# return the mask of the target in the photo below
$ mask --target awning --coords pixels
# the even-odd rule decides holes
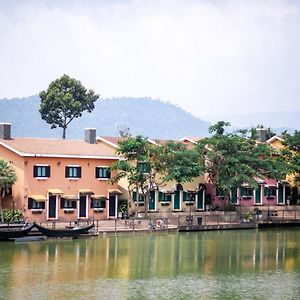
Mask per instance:
[[[276,189],[279,188],[275,185],[270,185],[266,184],[265,187],[272,189]]]
[[[251,186],[247,183],[243,183],[241,186],[241,187],[246,188],[251,188]]]
[[[118,193],[119,195],[123,193],[118,189],[108,189],[108,193],[117,195]]]
[[[290,185],[289,181],[285,180],[281,180],[280,183],[284,185]]]
[[[62,195],[63,193],[63,191],[59,189],[48,189],[48,193],[55,195]]]
[[[92,195],[91,198],[97,200],[107,200],[107,197],[104,195]]]
[[[82,194],[95,194],[91,191],[93,190],[87,189],[78,189],[78,192]]]
[[[47,201],[47,197],[46,197],[43,195],[31,195],[27,197],[30,198],[31,198],[37,202],[43,202]]]
[[[161,193],[168,194],[174,194],[174,191],[172,190],[161,190]]]
[[[257,177],[254,177],[254,180],[259,184],[263,184],[266,182],[262,179]]]
[[[61,197],[67,200],[71,200],[75,201],[78,200],[78,196],[76,195],[64,195]]]

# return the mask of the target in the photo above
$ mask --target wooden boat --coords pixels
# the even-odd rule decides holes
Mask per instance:
[[[35,227],[44,235],[48,237],[68,237],[77,238],[79,235],[83,234],[87,234],[90,229],[94,227],[94,224],[90,225],[86,227],[76,227],[69,229],[52,229],[44,227],[36,223],[35,222]]]
[[[27,235],[32,229],[34,226],[34,224],[30,225],[25,224],[20,230],[20,227],[16,228],[17,227],[10,227],[0,228],[0,241],[13,239],[23,237]]]

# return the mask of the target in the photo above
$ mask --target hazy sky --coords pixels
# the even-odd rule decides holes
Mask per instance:
[[[299,109],[300,77],[300,1],[268,0],[247,0],[243,1],[211,0],[128,1],[68,0],[31,1],[0,0],[0,99],[33,95],[48,87],[50,82],[65,73],[82,81],[85,86],[93,89],[104,98],[117,96],[148,97],[156,98],[176,104],[198,116],[209,114],[232,113]]]

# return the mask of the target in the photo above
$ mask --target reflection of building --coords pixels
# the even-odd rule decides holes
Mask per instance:
[[[65,221],[90,218],[99,219],[113,218],[117,216],[117,205],[120,192],[116,184],[112,185],[107,182],[110,177],[109,166],[118,159],[110,147],[95,143],[96,134],[95,129],[85,129],[85,141],[75,140],[70,140],[35,138],[12,138],[10,134],[11,124],[0,124],[2,136],[0,136],[0,156],[13,164],[18,178],[12,189],[15,208],[23,210],[25,216],[32,220],[44,221],[49,220],[65,220]],[[9,207],[9,201],[4,200],[4,206]]]

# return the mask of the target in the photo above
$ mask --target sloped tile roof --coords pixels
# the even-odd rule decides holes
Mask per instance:
[[[80,140],[66,140],[60,139],[38,138],[13,138],[15,139],[6,140],[0,139],[0,144],[9,149],[17,153],[22,156],[60,156],[83,157],[101,157],[112,158],[116,157],[115,151],[107,145],[103,144],[90,144],[84,141]]]

